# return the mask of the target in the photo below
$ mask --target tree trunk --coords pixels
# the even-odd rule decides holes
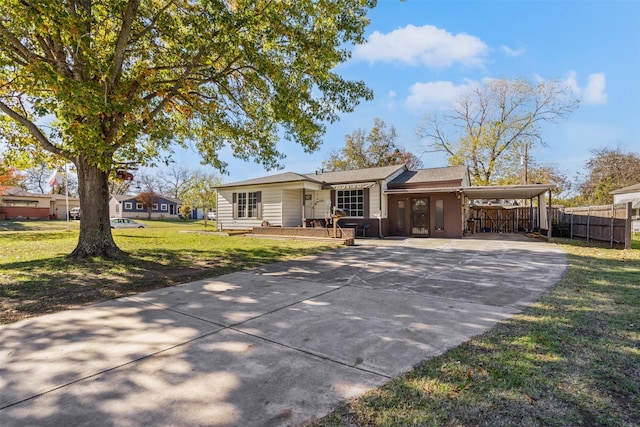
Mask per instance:
[[[124,255],[114,242],[111,231],[109,219],[109,198],[108,173],[102,171],[95,166],[90,165],[85,156],[81,155],[75,162],[78,175],[78,188],[81,210],[79,240],[77,246],[70,256],[76,258],[100,257],[110,259],[119,259]]]

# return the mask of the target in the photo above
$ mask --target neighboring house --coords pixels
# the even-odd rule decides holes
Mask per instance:
[[[623,188],[611,192],[614,198],[614,204],[631,202],[632,206],[632,228],[634,232],[640,232],[640,183]]]
[[[111,197],[109,204],[109,211],[110,217],[121,218],[140,218],[144,219],[149,217],[149,213],[142,203],[138,202],[136,195],[115,195]],[[178,219],[179,212],[179,208],[182,204],[181,200],[164,196],[159,196],[157,203],[154,204],[151,211],[151,219]]]
[[[4,190],[0,196],[0,219],[65,219],[67,210],[66,195],[34,193],[29,192],[17,187],[12,187]],[[69,209],[79,206],[79,198],[69,197]]]

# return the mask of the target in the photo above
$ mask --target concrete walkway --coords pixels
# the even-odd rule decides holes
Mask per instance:
[[[439,354],[518,312],[551,288],[560,278],[566,267],[566,257],[555,245],[536,241],[410,239],[402,240],[359,240],[355,246],[241,272],[10,324],[0,327],[0,424],[4,426],[147,426],[266,426],[299,425],[323,416],[343,401],[369,390],[408,370],[422,360]]]

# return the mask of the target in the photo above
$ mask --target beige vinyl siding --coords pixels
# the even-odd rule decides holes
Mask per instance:
[[[282,216],[283,215],[281,199],[281,192],[280,188],[262,188],[262,206],[263,211],[262,215],[263,221],[268,221],[270,225],[281,226],[283,225]],[[261,225],[262,221],[260,221],[256,226]]]
[[[330,190],[322,190],[315,193],[316,195],[314,211],[315,218],[321,219],[325,218],[325,215],[330,215],[332,208],[331,194]]]
[[[250,225],[243,223],[247,220],[242,220],[238,221],[233,218],[233,203],[232,198],[235,191],[232,189],[223,189],[218,191],[217,208],[217,224],[220,229],[251,229]]]
[[[302,212],[301,208],[302,198],[302,190],[282,190],[282,226],[289,227],[296,227],[302,225]]]
[[[231,230],[238,229],[249,229],[260,226],[264,221],[268,221],[272,225],[282,225],[281,218],[282,214],[280,197],[281,191],[279,188],[263,188],[256,186],[246,186],[248,187],[228,188],[219,189],[218,193],[217,208],[217,219],[218,227]],[[233,193],[246,192],[257,192],[261,190],[262,215],[262,219],[254,218],[234,218],[233,211]]]

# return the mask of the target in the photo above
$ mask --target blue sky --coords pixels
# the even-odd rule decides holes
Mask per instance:
[[[640,153],[640,1],[477,1],[379,0],[378,6],[370,13],[371,23],[367,31],[368,44],[354,48],[353,58],[336,70],[347,79],[364,81],[375,93],[375,100],[361,103],[353,113],[342,115],[340,121],[329,126],[322,148],[313,154],[306,154],[298,144],[283,142],[279,147],[286,155],[284,171],[313,172],[332,152],[344,146],[344,137],[357,129],[369,130],[377,116],[396,129],[399,145],[421,157],[425,167],[446,166],[446,156],[427,152],[427,143],[416,136],[416,130],[428,112],[445,109],[465,90],[486,79],[501,78],[517,78],[535,81],[553,79],[566,82],[581,100],[580,107],[564,121],[544,126],[542,133],[546,146],[535,149],[532,154],[538,161],[553,163],[571,178],[583,169],[592,149],[606,146]],[[223,177],[225,182],[238,181],[281,171],[266,171],[259,165],[238,160],[223,151],[222,158],[229,163],[229,175]],[[180,153],[174,158],[178,162],[198,162],[194,153]]]

